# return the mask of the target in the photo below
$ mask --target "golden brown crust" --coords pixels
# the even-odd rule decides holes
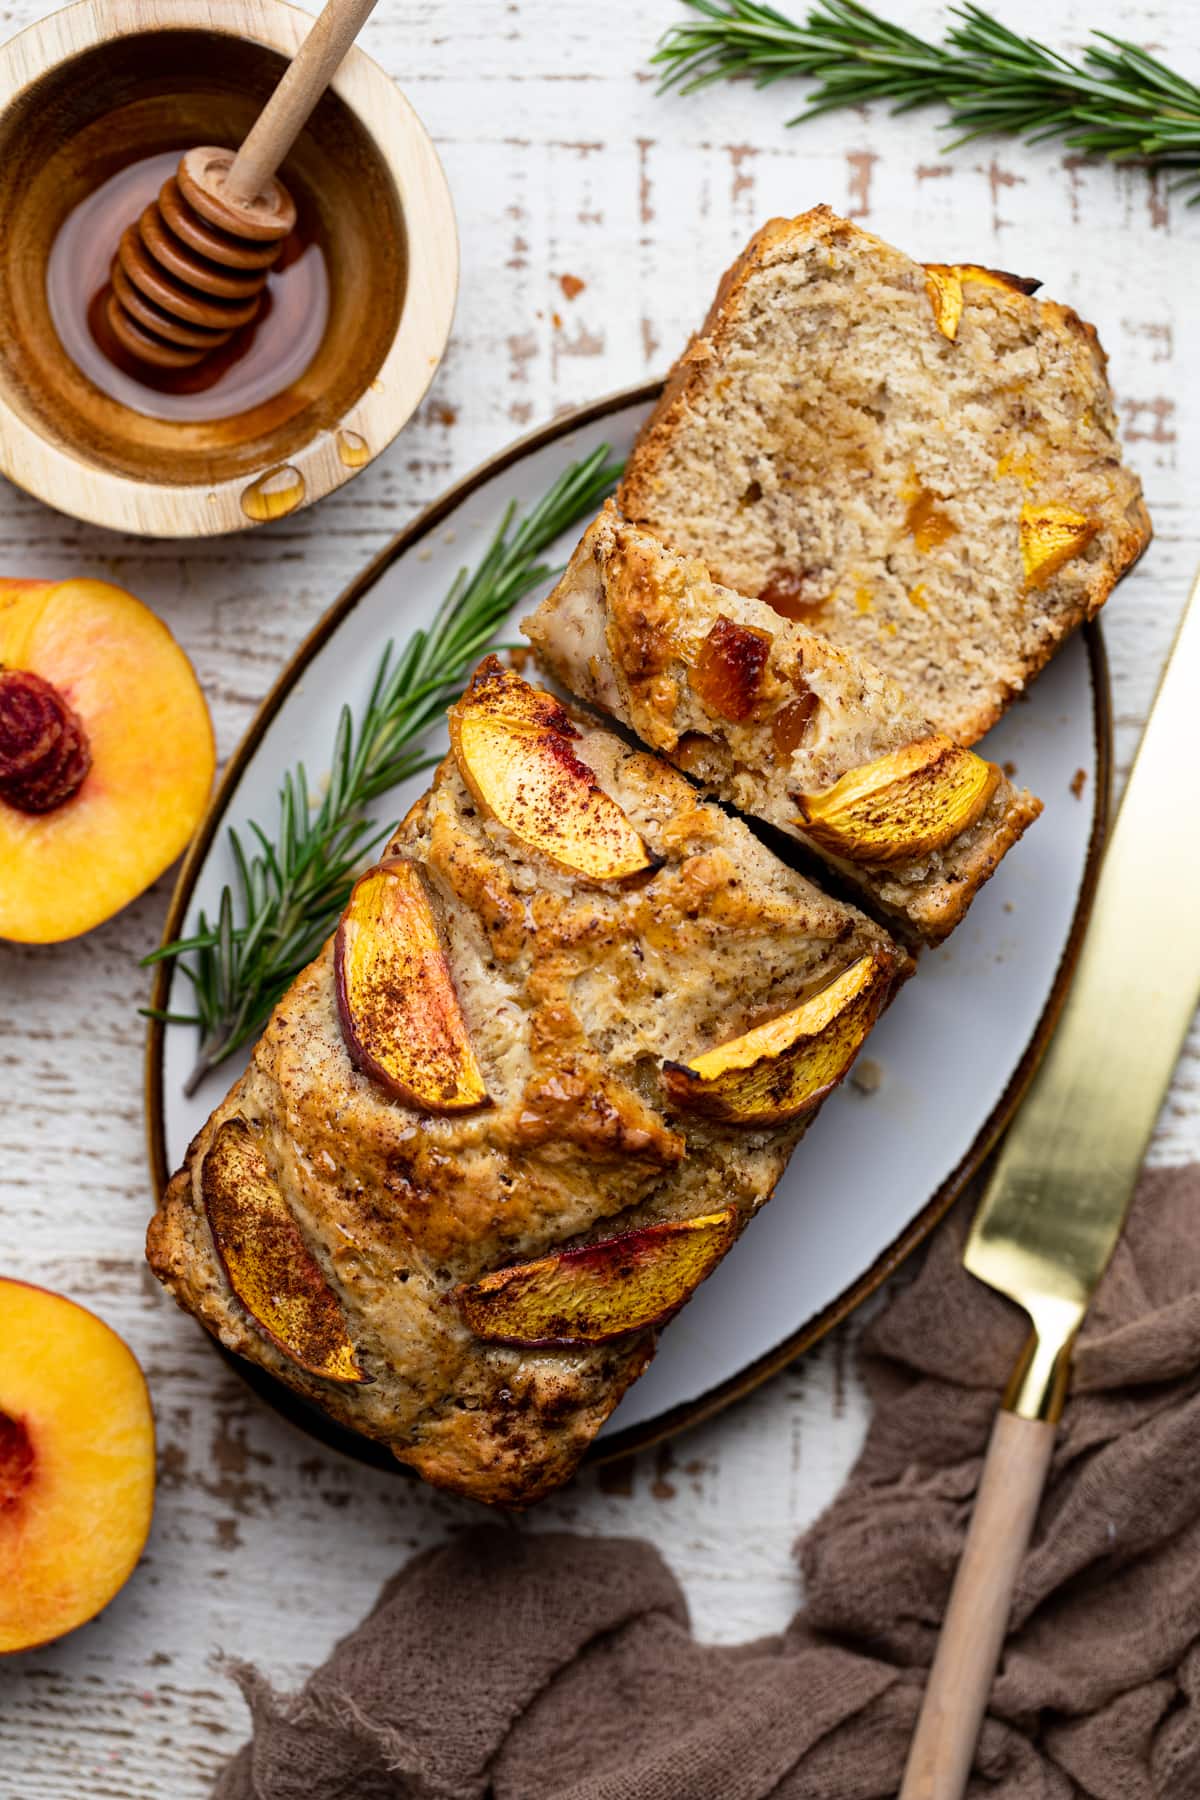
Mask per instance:
[[[277,1006],[246,1071],[197,1136],[150,1224],[146,1251],[157,1277],[226,1347],[256,1362],[342,1423],[382,1442],[432,1481],[495,1505],[526,1505],[568,1478],[597,1429],[654,1351],[654,1331],[633,1332],[600,1344],[523,1349],[475,1338],[452,1298],[455,1288],[501,1266],[661,1220],[695,1217],[735,1203],[740,1227],[768,1197],[806,1120],[754,1130],[675,1114],[661,1076],[662,1064],[724,1040],[828,980],[869,947],[885,958],[898,981],[912,966],[879,929],[781,865],[741,826],[700,800],[687,780],[578,715],[577,752],[663,861],[651,872],[617,883],[574,879],[481,814],[451,758],[397,832],[388,853],[418,861],[437,900],[446,956],[491,1104],[470,1114],[422,1114],[353,1066],[338,1021],[331,942]],[[223,1120],[244,1119],[316,1262],[341,1304],[365,1383],[351,1388],[306,1373],[261,1331],[232,1294],[210,1237],[199,1178],[205,1156]]]
[[[740,326],[740,314],[758,277],[802,255],[837,249],[877,263],[890,282],[917,287],[923,265],[910,262],[878,238],[820,206],[794,219],[775,218],[764,225],[725,273],[704,322],[670,372],[662,396],[638,437],[617,496],[622,512],[686,553],[705,556],[716,578],[749,592],[761,591],[727,555],[740,496],[728,490],[710,497],[685,528],[678,501],[663,495],[681,443],[718,378],[723,382]],[[1101,545],[1051,584],[1018,628],[1018,643],[1000,660],[990,680],[955,681],[954,659],[970,628],[950,621],[928,650],[915,641],[928,626],[913,620],[914,647],[910,655],[902,617],[898,642],[879,641],[869,650],[867,625],[850,610],[821,618],[816,625],[839,642],[876,656],[935,721],[964,743],[974,742],[1003,714],[1011,700],[1046,663],[1075,626],[1094,615],[1149,542],[1152,528],[1137,478],[1121,465],[1114,433],[1108,451],[1087,449],[1079,465],[1093,499],[1106,480]],[[1025,284],[1001,271],[983,271],[1001,278],[1006,305],[1028,338],[1053,350],[1074,343],[1087,353],[1071,377],[1081,411],[1089,405],[1112,425],[1106,374],[1107,359],[1093,326],[1062,304],[1030,297]],[[791,468],[785,481],[828,480],[836,455],[810,474]],[[724,548],[710,538],[713,508],[721,510]],[[1037,398],[1033,397],[1030,430],[1036,432]],[[1000,298],[994,281],[987,283],[994,301]],[[848,470],[852,490],[860,471]]]

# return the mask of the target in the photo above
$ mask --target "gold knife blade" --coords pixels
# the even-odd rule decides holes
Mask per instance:
[[[1101,871],[1091,920],[1071,990],[1050,1047],[998,1157],[968,1237],[963,1263],[974,1275],[1025,1308],[1034,1328],[993,1427],[964,1550],[952,1587],[898,1800],[962,1800],[1012,1601],[1051,1458],[1075,1335],[1118,1240],[1140,1166],[1200,995],[1200,815],[1194,774],[1200,710],[1200,574],[1193,586],[1129,779]]]
[[[1006,1407],[1024,1417],[1055,1419],[1061,1410],[1071,1343],[1118,1239],[1137,1176],[1200,996],[1200,574],[1196,576],[1111,833],[1077,970],[1052,1042],[998,1157],[967,1241],[963,1262],[972,1273],[1025,1308],[1035,1325],[1031,1346],[1005,1398]]]
[[[967,1268],[1029,1313],[1034,1329],[996,1417],[972,1516],[901,1783],[900,1800],[962,1800],[1018,1576],[1051,1459],[1074,1338],[1121,1232],[1130,1196],[1200,994],[1200,807],[1195,798],[1196,723],[1200,717],[1200,577],[1198,573],[1146,725],[1097,883],[1092,919],[1060,1023],[992,1171],[962,1256]]]

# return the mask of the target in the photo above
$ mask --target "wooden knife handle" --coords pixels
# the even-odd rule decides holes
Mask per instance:
[[[962,1800],[1008,1621],[1016,1578],[1031,1535],[1052,1452],[1056,1425],[1000,1410],[993,1429],[963,1555],[957,1571],[910,1751],[898,1800]]]

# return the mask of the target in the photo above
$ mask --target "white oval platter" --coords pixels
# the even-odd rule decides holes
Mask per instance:
[[[880,1080],[871,1094],[847,1083],[825,1106],[762,1215],[663,1337],[655,1362],[614,1413],[600,1441],[601,1451],[629,1450],[716,1410],[806,1346],[876,1287],[935,1222],[979,1165],[1018,1102],[1054,1021],[1086,919],[1106,819],[1109,777],[1109,694],[1101,641],[1094,627],[1075,637],[986,741],[987,752],[1044,800],[1045,814],[1004,863],[947,946],[927,952],[868,1046]],[[300,759],[319,781],[343,702],[362,707],[384,643],[429,622],[459,567],[474,564],[510,501],[534,502],[568,464],[604,441],[626,454],[657,390],[644,388],[597,403],[516,444],[459,484],[410,526],[335,603],[283,672],[230,765],[177,886],[167,934],[186,934],[203,908],[212,916],[222,885],[235,876],[224,827],[275,820],[280,777]],[[152,1168],[157,1183],[182,1161],[188,1142],[241,1069],[235,1059],[188,1094],[185,1090],[195,1048],[190,1028],[151,1028],[148,1050],[148,1104]],[[262,1392],[323,1439],[376,1462],[378,1449],[330,1424],[243,1363],[238,1365]],[[418,780],[380,801],[380,818],[399,818],[424,783]]]

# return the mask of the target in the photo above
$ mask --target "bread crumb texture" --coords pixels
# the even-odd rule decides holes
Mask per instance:
[[[640,436],[618,496],[622,511],[682,552],[705,558],[713,578],[745,594],[760,597],[892,674],[928,718],[964,745],[978,740],[1076,625],[1094,614],[1149,541],[1151,528],[1137,477],[1122,464],[1105,356],[1093,328],[1065,306],[1032,297],[1022,279],[969,265],[927,267],[820,206],[796,219],[768,222],[725,276],[704,326],[675,366],[658,407]],[[1030,521],[1047,514],[1080,522],[1058,538],[1054,556],[1030,567]],[[947,278],[958,316],[946,312]]]

